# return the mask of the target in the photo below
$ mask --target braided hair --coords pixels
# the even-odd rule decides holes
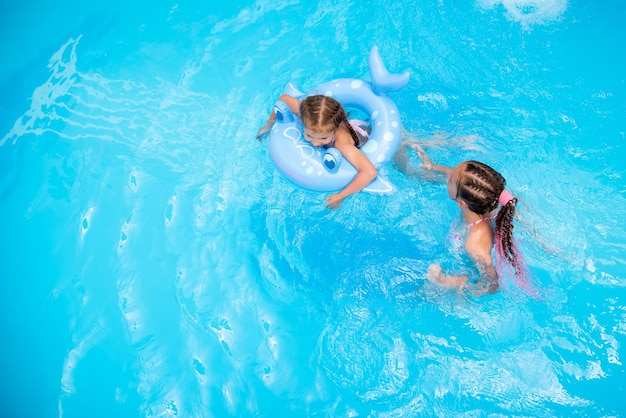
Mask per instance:
[[[469,210],[482,216],[486,216],[498,207],[500,194],[505,190],[506,181],[503,176],[491,167],[478,161],[470,160],[462,163],[460,173],[457,180],[457,199],[463,199],[467,204]],[[501,267],[502,259],[506,260],[514,270],[515,275],[523,287],[528,288],[526,276],[526,265],[523,258],[516,245],[513,236],[513,221],[516,207],[517,199],[513,197],[500,209],[495,219],[495,230],[496,264]]]
[[[359,142],[357,134],[348,122],[348,115],[340,103],[335,99],[331,97],[322,95],[313,95],[305,98],[300,104],[300,114],[304,125],[311,129],[323,129],[330,126],[334,130],[341,126],[345,127],[350,134],[356,146]]]

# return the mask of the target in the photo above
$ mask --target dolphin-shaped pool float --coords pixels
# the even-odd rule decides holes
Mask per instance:
[[[308,95],[321,94],[335,98],[346,108],[357,108],[368,114],[371,132],[368,140],[361,150],[377,169],[392,159],[399,145],[402,134],[402,126],[399,112],[394,102],[387,96],[388,92],[400,90],[406,86],[409,80],[409,73],[393,74],[388,72],[380,56],[378,49],[375,45],[370,51],[368,65],[371,78],[371,83],[359,79],[345,78],[331,81],[314,88]],[[357,175],[357,170],[346,160],[342,160],[337,150],[333,148],[328,150],[316,148],[304,138],[302,124],[298,116],[293,114],[284,102],[278,101],[275,108],[277,122],[273,125],[269,134],[269,147],[271,156],[280,172],[290,181],[299,186],[310,190],[331,192],[343,189]],[[380,173],[363,191],[374,193],[391,193],[396,189],[392,184],[381,176]],[[285,89],[285,93],[300,99],[307,97],[290,82]]]

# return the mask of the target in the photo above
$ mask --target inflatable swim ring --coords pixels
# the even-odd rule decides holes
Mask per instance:
[[[334,80],[323,84],[313,89],[308,95],[321,94],[335,98],[346,108],[356,108],[366,113],[372,126],[368,141],[361,150],[377,169],[392,159],[399,145],[402,134],[402,126],[399,112],[394,102],[387,96],[387,92],[399,90],[406,86],[409,80],[408,72],[400,74],[390,74],[381,59],[378,49],[375,45],[369,53],[368,65],[371,78],[371,83],[359,79],[347,78]],[[279,100],[274,108],[277,118],[270,131],[268,142],[271,156],[276,166],[283,175],[294,184],[310,190],[327,192],[341,190],[356,176],[357,170],[346,160],[342,160],[339,151],[333,148],[328,150],[315,147],[304,138],[302,123],[297,115],[292,114],[286,104]],[[387,180],[382,178],[380,173],[363,191],[374,193],[392,193],[396,188]],[[285,93],[300,99],[307,97],[290,82],[285,89]]]

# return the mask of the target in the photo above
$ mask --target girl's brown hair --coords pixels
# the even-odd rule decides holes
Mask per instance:
[[[357,134],[348,122],[347,114],[342,105],[334,98],[322,95],[314,95],[307,97],[301,101],[300,108],[300,113],[303,124],[310,129],[323,129],[329,126],[334,130],[343,125],[349,132],[356,146],[359,143]]]

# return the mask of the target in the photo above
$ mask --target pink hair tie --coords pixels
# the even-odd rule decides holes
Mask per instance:
[[[509,201],[513,199],[513,197],[511,194],[511,193],[504,189],[499,196],[498,201],[502,206],[506,206],[507,205]]]

